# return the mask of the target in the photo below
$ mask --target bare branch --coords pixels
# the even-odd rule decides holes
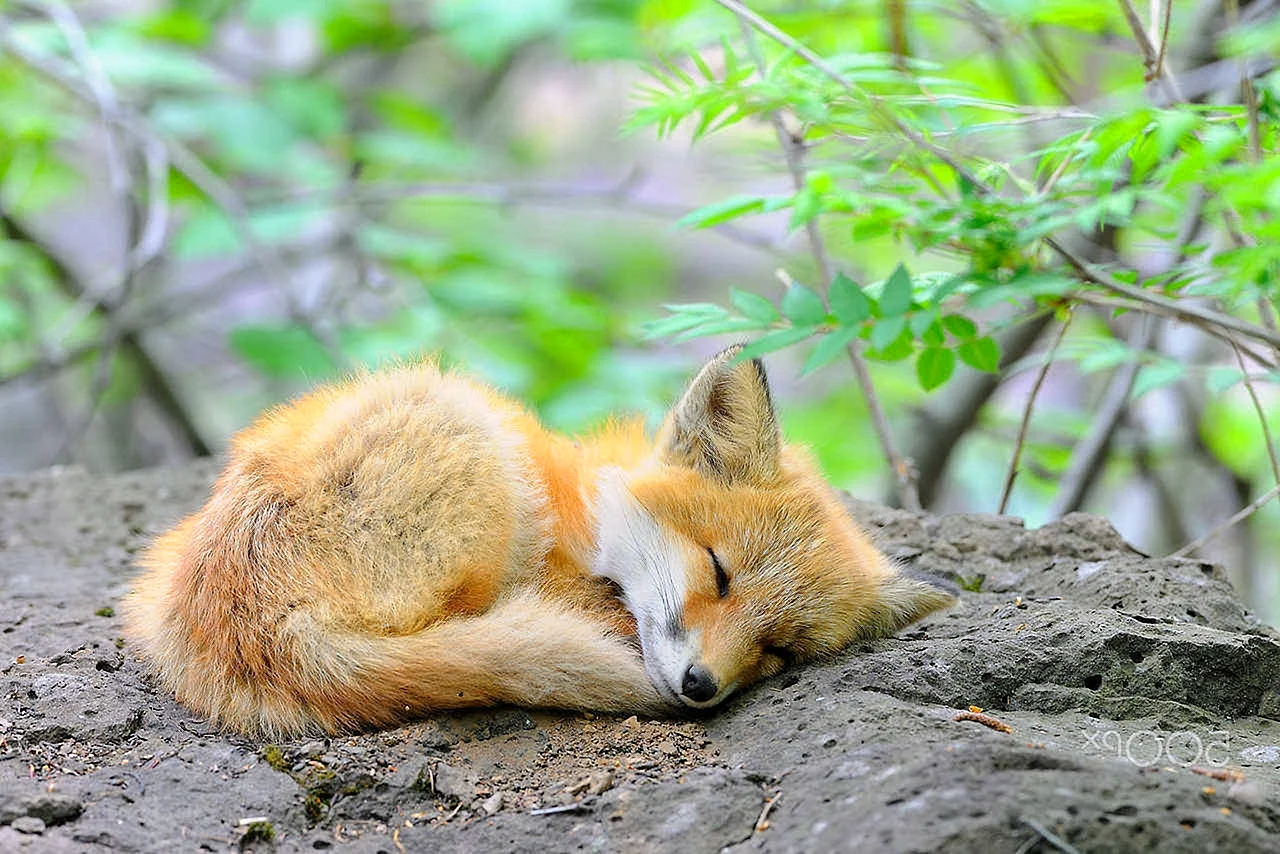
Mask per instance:
[[[335,186],[331,188],[294,190],[284,193],[255,194],[249,197],[253,202],[277,204],[285,203],[304,204],[317,201],[333,204],[373,205],[393,201],[435,198],[440,200],[492,205],[501,207],[536,206],[597,209],[617,207],[628,213],[670,221],[685,216],[693,210],[689,205],[645,198],[638,194],[639,182],[634,174],[613,185],[601,187],[569,183],[511,184],[439,182],[382,182]],[[726,223],[707,229],[729,240],[776,256],[782,254],[782,245],[769,236]]]
[[[1165,73],[1164,65],[1168,44],[1169,31],[1171,20],[1173,0],[1163,0],[1163,8],[1162,21],[1160,29],[1160,39],[1154,71],[1155,76],[1159,77]],[[1155,0],[1156,4],[1160,6],[1161,0]]]
[[[149,352],[136,331],[125,331],[118,321],[108,322],[107,335],[94,346],[74,350],[58,358],[45,359],[45,366],[35,373],[50,374],[88,357],[103,348],[119,347],[121,353],[135,365],[142,377],[142,386],[153,399],[195,456],[209,456],[212,451],[199,432],[192,415],[178,397],[167,376]],[[0,208],[0,234],[6,233],[36,248],[50,264],[56,284],[68,298],[80,300],[84,297],[84,288],[70,269],[19,222]],[[112,303],[98,301],[94,307],[94,313],[105,317],[118,310],[119,306]],[[0,377],[0,384],[18,378],[14,376]]]
[[[905,509],[915,511],[922,510],[915,484],[914,467],[898,452],[885,412],[876,392],[867,364],[860,351],[860,342],[854,341],[847,346],[846,350],[868,410],[883,453],[894,474],[899,499]],[[798,192],[806,186],[803,143],[789,132],[779,110],[770,113],[770,120],[783,152],[795,188]],[[815,216],[810,217],[805,225],[810,248],[822,280],[821,292],[825,304],[827,292],[834,278],[834,269]],[[767,68],[764,57],[755,41],[749,16],[754,14],[733,0],[718,0],[728,8],[739,7],[735,12],[741,26],[745,42],[760,77],[766,77]]]
[[[273,249],[259,240],[249,223],[249,209],[234,188],[212,170],[195,153],[179,142],[165,136],[153,128],[146,118],[124,104],[118,104],[114,114],[106,117],[113,125],[144,144],[157,143],[163,147],[171,164],[189,180],[227,216],[238,239],[282,294],[291,319],[304,329],[319,343],[334,366],[341,370],[351,367],[334,336],[317,321],[300,303],[290,272]],[[96,104],[96,96],[56,61],[33,52],[12,36],[9,21],[0,15],[0,47],[29,69],[83,102]]]
[[[1223,522],[1195,540],[1185,545],[1169,556],[1175,558],[1183,558],[1197,551],[1208,542],[1219,535],[1255,513],[1263,506],[1280,494],[1280,483],[1278,483],[1258,498]]]
[[[1129,397],[1140,368],[1140,361],[1135,358],[1126,362],[1117,369],[1103,396],[1089,430],[1073,450],[1066,472],[1062,476],[1058,492],[1050,510],[1051,518],[1057,518],[1080,508],[1088,491],[1099,474],[1116,428],[1128,405]],[[1131,345],[1134,350],[1140,352],[1148,348],[1154,336],[1157,320],[1149,315],[1142,315],[1132,335]]]
[[[1151,291],[1124,283],[1090,264],[1062,245],[1056,238],[1045,238],[1046,243],[1067,261],[1083,279],[1143,304],[1142,310],[1154,313],[1162,313],[1199,326],[1210,324],[1231,330],[1251,339],[1261,341],[1273,346],[1280,346],[1280,335],[1225,314],[1201,307],[1188,301],[1174,300]]]
[[[1120,6],[1144,60],[1148,80],[1159,80],[1172,99],[1177,102],[1183,101],[1184,97],[1176,79],[1168,69],[1164,69],[1162,74],[1164,43],[1158,48],[1151,40],[1130,0],[1119,0]]]
[[[1242,379],[1255,410],[1263,435],[1265,445],[1272,469],[1272,472],[1276,482],[1280,484],[1280,465],[1268,421],[1258,396],[1252,380],[1249,375],[1240,349],[1233,345],[1233,352],[1241,371]]]
[[[1043,364],[1037,374],[1029,394],[1015,441],[1013,451],[1007,471],[997,512],[1002,514],[1006,512],[1016,477],[1018,473],[1021,455],[1027,434],[1035,401],[1051,366],[1059,346],[1064,338],[1074,315],[1068,313],[1047,353]]]

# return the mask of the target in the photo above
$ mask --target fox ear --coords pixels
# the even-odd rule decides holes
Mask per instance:
[[[666,460],[692,467],[723,481],[768,482],[778,475],[781,439],[764,368],[759,359],[735,362],[741,345],[722,351],[698,373],[667,417],[658,435],[658,448]]]
[[[957,599],[955,592],[946,582],[932,576],[907,574],[895,569],[881,584],[874,620],[864,634],[875,637],[891,634],[937,610],[956,604]]]

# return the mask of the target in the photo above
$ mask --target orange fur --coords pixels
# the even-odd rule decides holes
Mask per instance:
[[[653,442],[636,422],[617,422],[576,441],[550,433],[518,405],[483,386],[424,362],[326,387],[267,414],[233,439],[227,466],[204,507],[155,541],[141,561],[143,571],[124,604],[127,632],[179,700],[230,729],[269,735],[387,725],[428,711],[499,703],[656,714],[673,704],[699,706],[655,670],[646,636],[647,613],[635,566],[617,558],[618,548],[636,550],[634,564],[655,565],[683,590],[679,630],[702,644],[691,659],[664,667],[705,669],[722,695],[782,668],[775,647],[801,659],[839,649],[860,634],[882,634],[947,602],[946,594],[901,578],[864,538],[802,452],[781,445],[759,366],[734,363],[730,351],[702,371]],[[733,595],[720,598],[703,550],[710,545],[735,567]],[[644,544],[630,541],[637,524],[652,535]]]

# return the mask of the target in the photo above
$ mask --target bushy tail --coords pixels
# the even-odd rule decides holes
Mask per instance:
[[[482,615],[446,620],[413,634],[396,637],[331,635],[317,624],[292,626],[296,638],[317,638],[308,662],[317,669],[300,682],[309,713],[329,731],[390,724],[428,711],[505,704],[534,707],[648,713],[659,713],[665,706],[646,674],[640,652],[624,638],[610,633],[598,622],[530,592],[501,601]]]
[[[599,622],[531,592],[504,599],[482,615],[445,620],[406,636],[381,636],[341,630],[300,609],[278,623],[275,638],[254,638],[254,628],[246,624],[244,638],[228,637],[220,649],[194,648],[191,633],[172,612],[164,620],[155,617],[163,603],[155,593],[166,580],[154,572],[144,577],[129,608],[130,633],[156,665],[162,681],[182,702],[226,727],[252,735],[278,737],[319,729],[334,732],[389,725],[430,711],[501,704],[537,707],[659,714],[665,706],[646,674],[640,652],[625,639],[609,632]],[[269,657],[260,653],[264,640],[272,647]]]

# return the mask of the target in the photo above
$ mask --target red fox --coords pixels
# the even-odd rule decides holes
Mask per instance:
[[[637,421],[614,422],[577,441],[549,432],[516,403],[471,380],[422,362],[328,386],[266,414],[232,440],[229,461],[203,508],[157,539],[141,560],[143,571],[124,604],[128,634],[178,700],[225,727],[261,737],[385,726],[436,710],[499,704],[649,714],[707,708],[789,664],[837,652],[856,639],[885,635],[953,601],[949,592],[902,574],[868,541],[803,450],[782,442],[763,366],[730,348],[699,371],[652,440]]]

